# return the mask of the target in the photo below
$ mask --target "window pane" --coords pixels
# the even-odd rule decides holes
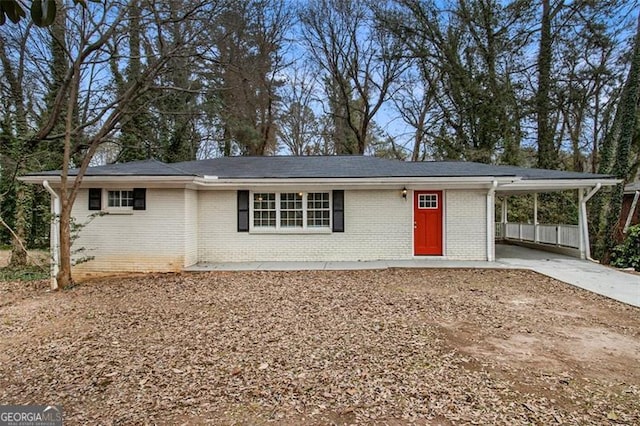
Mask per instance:
[[[433,209],[438,208],[438,195],[436,194],[420,194],[419,197],[419,206],[417,206],[421,209]]]
[[[121,207],[133,207],[133,191],[121,191]]]
[[[276,225],[275,193],[253,193],[254,211],[254,227],[275,227]]]
[[[282,193],[280,196],[280,227],[303,227],[303,222],[302,197],[302,193]]]
[[[309,193],[307,199],[307,227],[330,227],[329,193]]]
[[[119,191],[108,191],[108,207],[119,207]]]
[[[133,207],[133,191],[112,190],[107,192],[107,206],[116,208],[121,207]]]

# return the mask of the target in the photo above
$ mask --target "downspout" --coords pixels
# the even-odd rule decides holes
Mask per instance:
[[[497,180],[494,180],[487,194],[486,201],[486,217],[487,225],[486,223],[487,238],[486,243],[487,257],[487,261],[495,261],[495,254],[493,248],[494,241],[495,223],[495,219],[492,214],[494,201],[493,197],[497,188],[498,184]]]
[[[580,210],[582,218],[581,224],[581,234],[583,239],[584,247],[585,254],[584,255],[586,260],[597,262],[597,261],[591,258],[590,246],[589,237],[588,222],[586,204],[588,200],[594,196],[602,186],[602,183],[597,183],[595,187],[585,196],[581,199],[580,204]]]
[[[637,205],[638,200],[640,197],[640,190],[636,190],[635,193],[629,212],[623,229],[623,233],[627,233],[629,227]]]
[[[54,191],[46,179],[43,183],[44,188],[51,194],[52,200],[51,208],[52,216],[50,228],[50,241],[51,261],[51,265],[50,269],[51,273],[51,290],[57,290],[58,288],[57,276],[59,271],[60,257],[60,245],[59,241],[60,235],[60,218],[61,208],[59,195]]]

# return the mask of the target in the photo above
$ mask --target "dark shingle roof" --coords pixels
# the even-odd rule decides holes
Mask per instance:
[[[309,156],[303,157],[283,156],[273,157],[224,157],[213,159],[167,164],[154,160],[141,161],[88,168],[86,176],[212,176],[228,179],[249,179],[272,178],[276,179],[299,178],[369,178],[402,177],[518,177],[531,180],[544,179],[583,179],[610,178],[610,176],[552,170],[534,169],[510,166],[489,165],[480,163],[447,161],[408,162],[365,156]],[[46,176],[59,175],[59,171],[32,173],[33,176]],[[78,172],[72,169],[69,175],[74,175]]]
[[[156,160],[145,160],[139,161],[91,167],[87,168],[85,176],[193,176],[195,175],[176,168],[171,164],[164,163]],[[58,176],[61,172],[59,169],[53,171],[49,171],[33,173],[28,174],[28,176]],[[69,176],[77,176],[78,169],[69,169]]]

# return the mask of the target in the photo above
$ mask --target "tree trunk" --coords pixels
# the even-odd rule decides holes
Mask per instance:
[[[72,206],[65,197],[61,197],[60,230],[60,261],[59,270],[57,278],[59,288],[64,289],[73,284],[73,281],[71,273],[71,231],[70,227],[71,219],[71,210]]]
[[[552,45],[550,0],[542,0],[543,9],[542,13],[540,43],[538,58],[538,88],[536,96],[537,128],[538,156],[538,167],[554,169],[557,164],[554,146],[553,132],[550,126],[550,98],[549,100],[551,81]]]
[[[12,160],[15,161],[16,175],[22,175],[25,171],[25,159],[27,152],[27,148],[23,142],[27,135],[28,129],[27,111],[24,99],[23,83],[24,69],[21,64],[15,70],[6,51],[4,39],[0,38],[0,62],[3,67],[3,75],[6,79],[10,89],[12,105],[15,109],[15,128],[16,136],[11,144],[10,155]],[[29,189],[22,183],[17,181],[13,184],[16,207],[13,216],[13,226],[16,234],[12,236],[12,248],[10,262],[11,267],[18,267],[27,265],[27,254],[25,250],[27,229],[28,224],[27,215],[30,208],[27,204],[29,200]],[[20,54],[25,54],[21,49]],[[7,173],[8,169],[3,171]]]
[[[27,253],[25,249],[26,244],[25,242],[27,222],[27,210],[25,206],[28,201],[27,190],[23,183],[17,182],[16,199],[16,208],[14,216],[14,222],[15,234],[12,238],[12,248],[10,262],[10,266],[15,267],[19,267],[27,265]]]
[[[612,171],[616,177],[624,181],[613,190],[604,233],[605,249],[603,261],[608,263],[611,251],[618,240],[618,227],[622,205],[624,189],[624,185],[630,178],[630,151],[638,119],[638,103],[640,96],[640,13],[638,19],[637,33],[634,42],[632,59],[629,73],[621,97],[616,114],[620,114],[620,131],[617,140],[617,146],[614,166]]]

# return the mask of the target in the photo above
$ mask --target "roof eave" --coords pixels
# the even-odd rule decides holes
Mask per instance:
[[[429,177],[380,177],[370,178],[366,177],[346,178],[219,178],[215,176],[156,176],[134,175],[121,175],[117,176],[85,176],[82,183],[83,187],[95,185],[120,185],[129,184],[133,185],[150,184],[155,186],[188,185],[204,189],[271,188],[296,186],[302,188],[306,187],[331,188],[341,187],[346,189],[369,188],[392,188],[404,186],[411,190],[430,186],[447,189],[462,188],[486,188],[497,180],[499,192],[549,192],[592,187],[599,183],[603,186],[613,186],[623,182],[618,179],[609,178],[569,179],[525,179],[514,176]],[[31,175],[18,178],[25,183],[42,184],[46,179],[51,185],[59,186],[61,181],[59,175]],[[67,184],[73,184],[76,176],[70,176]]]
[[[385,177],[371,178],[367,177],[347,178],[262,178],[240,179],[219,178],[212,176],[194,178],[194,184],[201,188],[218,189],[259,188],[295,187],[299,188],[314,187],[354,189],[363,188],[395,188],[402,185],[410,189],[420,186],[436,186],[440,188],[485,188],[491,185],[495,179],[501,184],[510,183],[520,178],[512,177],[495,177],[491,176],[473,177]]]
[[[623,181],[619,179],[607,178],[590,178],[588,179],[582,178],[580,179],[522,179],[509,184],[503,184],[498,187],[498,192],[550,192],[577,189],[591,188],[599,184],[602,186],[615,186]]]
[[[156,184],[184,184],[193,182],[194,176],[171,176],[139,175],[95,176],[84,176],[82,179],[82,185],[85,186],[88,184],[115,184],[149,182]],[[58,175],[30,175],[17,178],[22,182],[34,184],[41,184],[46,181],[55,186],[61,184],[61,177]],[[68,176],[67,184],[74,184],[76,176]]]

